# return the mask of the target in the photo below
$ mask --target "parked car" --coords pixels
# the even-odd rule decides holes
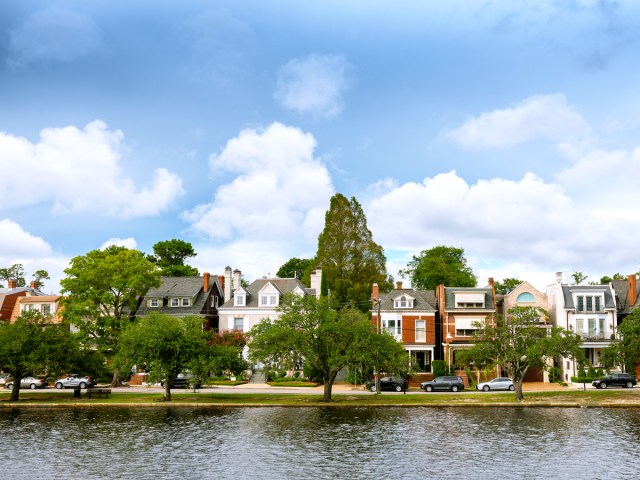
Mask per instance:
[[[0,374],[0,385],[4,386],[9,380],[9,375],[7,374]]]
[[[631,388],[637,384],[637,380],[635,376],[631,374],[625,373],[616,373],[605,376],[598,380],[594,380],[592,383],[593,386],[600,389],[605,389],[611,386],[619,386],[625,388]]]
[[[421,387],[424,391],[429,392],[436,390],[449,390],[453,392],[464,389],[464,382],[460,376],[441,376],[437,377],[431,381],[422,382]]]
[[[486,382],[479,383],[475,386],[477,390],[481,390],[486,392],[494,390],[507,390],[511,391],[515,390],[513,382],[510,378],[504,377],[498,377]]]
[[[71,388],[78,388],[83,389],[92,387],[95,385],[95,381],[90,376],[70,375],[66,377],[56,380],[55,385],[56,389]]]
[[[20,384],[20,389],[24,389],[28,388],[30,389],[43,388],[47,387],[48,383],[46,380],[38,378],[30,377],[22,377]],[[5,384],[6,388],[11,389],[13,388],[14,382],[12,379]]]
[[[405,378],[399,377],[380,377],[380,391],[389,390],[399,392],[406,391],[408,388],[408,382]],[[371,391],[375,392],[377,391],[375,382],[370,387]]]
[[[193,375],[189,374],[181,373],[174,378],[171,388],[201,388],[201,383],[195,380]],[[163,380],[160,384],[164,387],[165,382]]]

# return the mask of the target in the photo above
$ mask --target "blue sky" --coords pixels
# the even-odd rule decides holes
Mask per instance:
[[[99,2],[28,0],[0,3],[0,267],[23,262],[28,275],[46,268],[52,277],[46,288],[56,291],[70,258],[115,242],[150,253],[155,242],[178,237],[192,243],[199,254],[191,263],[202,271],[220,274],[227,265],[237,268],[250,280],[274,273],[289,257],[312,257],[332,194],[355,196],[364,207],[374,239],[385,248],[390,273],[396,276],[414,254],[440,244],[462,247],[482,286],[489,277],[526,279],[541,289],[555,280],[555,272],[583,271],[592,280],[618,272],[626,275],[640,270],[638,191],[640,172],[640,5],[630,1],[469,1],[428,2],[138,1]]]

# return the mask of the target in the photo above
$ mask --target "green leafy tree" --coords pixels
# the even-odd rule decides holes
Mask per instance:
[[[607,275],[601,277],[600,281],[598,283],[594,282],[590,282],[590,284],[597,285],[605,285],[611,283],[612,280],[626,280],[625,276],[619,273],[616,273],[611,277]]]
[[[287,295],[279,307],[281,314],[275,321],[265,319],[249,332],[251,339],[249,353],[252,359],[270,365],[293,366],[298,359],[304,359],[306,369],[320,373],[324,384],[323,402],[331,402],[332,386],[339,371],[355,362],[358,358],[359,348],[366,336],[373,335],[373,328],[366,314],[353,307],[337,309],[332,307],[330,299],[326,297]]]
[[[153,247],[154,255],[147,256],[149,260],[158,265],[163,276],[174,277],[186,277],[199,275],[197,268],[185,264],[186,259],[197,256],[191,243],[181,240],[174,239],[163,241],[156,243]]]
[[[34,279],[38,284],[40,288],[44,287],[44,280],[48,280],[51,278],[50,277],[47,271],[40,269],[42,270],[37,270],[33,275]]]
[[[363,332],[358,338],[358,344],[354,353],[354,358],[350,364],[352,368],[355,367],[364,372],[401,376],[405,376],[409,370],[409,359],[407,352],[397,340],[386,331],[378,334],[371,329],[367,332]],[[377,393],[380,393],[380,384],[376,383]]]
[[[377,283],[382,291],[392,289],[393,282],[386,269],[386,259],[382,247],[373,241],[372,235],[367,226],[366,218],[361,206],[353,196],[350,201],[339,193],[331,198],[329,210],[325,213],[325,226],[318,239],[318,249],[313,264],[322,267],[323,276],[326,280],[326,289],[338,305],[351,304],[367,312],[371,306],[370,297],[372,284]]]
[[[303,259],[294,257],[290,259],[281,266],[275,276],[282,278],[297,278],[302,280],[307,285],[309,285],[310,277],[310,273],[312,269],[312,259]]]
[[[516,278],[506,278],[501,282],[497,281],[494,283],[494,287],[497,294],[503,294],[505,295],[509,293],[522,283],[522,281]]]
[[[608,370],[616,366],[621,366],[625,368],[625,371],[634,372],[636,365],[640,364],[640,309],[636,308],[626,317],[618,327],[618,338],[611,342],[610,346],[602,351],[601,361]]]
[[[540,323],[540,318],[547,318],[547,313],[539,307],[514,307],[508,311],[508,322],[503,315],[498,315],[491,321],[476,324],[478,328],[474,333],[473,347],[459,352],[458,361],[467,365],[472,365],[477,368],[500,366],[507,371],[514,383],[516,398],[520,401],[524,400],[522,389],[522,382],[528,370],[533,367],[546,367],[546,359],[558,356],[582,358],[584,354],[580,347],[581,343],[580,336],[561,328]]]
[[[118,356],[121,365],[135,365],[145,368],[149,373],[149,380],[153,382],[164,381],[164,401],[171,401],[171,388],[177,375],[185,370],[202,363],[206,363],[207,352],[209,348],[207,340],[208,333],[202,330],[202,318],[195,316],[189,316],[182,318],[159,314],[153,314],[131,324],[122,332],[120,350]]]
[[[437,246],[430,249],[422,251],[418,257],[414,255],[411,261],[407,264],[407,268],[399,271],[401,276],[410,278],[411,283],[414,288],[424,290],[432,290],[441,284],[453,287],[473,287],[477,285],[477,280],[473,271],[467,264],[463,249],[445,246]]]
[[[120,334],[136,310],[138,300],[149,288],[160,284],[160,273],[156,266],[147,260],[142,252],[119,246],[111,246],[104,250],[92,250],[85,255],[72,258],[70,267],[65,270],[67,277],[61,280],[62,292],[66,296],[63,300],[63,318],[77,327],[85,344],[97,349],[110,363],[117,352]],[[114,366],[112,383],[113,387],[119,384],[119,370]]]
[[[17,263],[7,268],[0,268],[0,279],[6,281],[12,280],[16,280],[17,287],[25,287],[26,283],[24,268],[22,264]]]
[[[78,341],[70,332],[67,326],[48,323],[48,319],[39,312],[33,311],[22,312],[14,323],[0,322],[0,364],[3,369],[9,370],[14,380],[10,401],[19,401],[20,380],[26,376],[35,376],[65,369],[72,366],[79,358],[79,352]]]
[[[584,283],[587,280],[588,276],[583,274],[582,272],[575,272],[571,274],[573,281],[574,286],[575,285],[580,285]]]

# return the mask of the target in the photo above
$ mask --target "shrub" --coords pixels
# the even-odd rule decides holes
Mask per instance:
[[[323,377],[322,372],[312,367],[305,364],[303,370],[303,374],[309,381],[316,382],[320,383],[323,382]]]
[[[597,374],[595,368],[594,369],[593,365],[589,365],[587,373],[587,377],[588,377],[592,378],[597,376]]]
[[[434,378],[440,376],[446,375],[446,365],[444,360],[435,360],[432,362],[432,366]]]
[[[557,367],[550,367],[548,371],[549,377],[549,381],[552,383],[558,383],[561,381],[562,375],[561,369]]]

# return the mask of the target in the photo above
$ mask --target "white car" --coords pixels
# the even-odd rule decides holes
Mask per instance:
[[[479,383],[475,386],[477,390],[481,390],[486,392],[494,390],[507,390],[511,391],[515,390],[513,382],[510,378],[504,377],[498,377],[486,382]]]

